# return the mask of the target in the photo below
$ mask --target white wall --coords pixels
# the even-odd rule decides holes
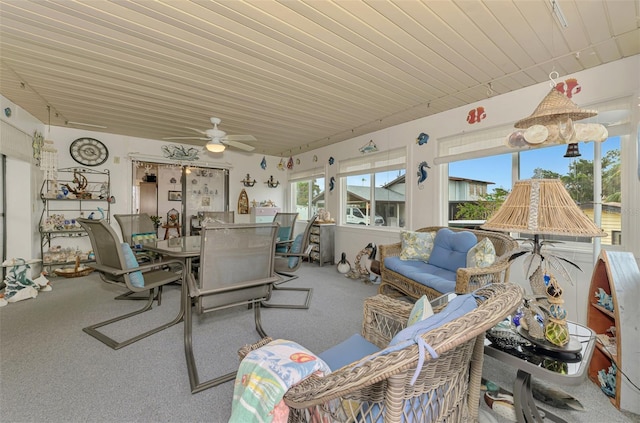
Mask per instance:
[[[550,82],[545,82],[531,87],[491,98],[472,104],[367,134],[336,144],[299,155],[302,164],[295,171],[312,168],[325,164],[327,186],[330,178],[336,176],[339,160],[361,155],[358,149],[371,140],[375,142],[380,152],[395,148],[406,147],[408,152],[406,188],[408,202],[407,229],[414,229],[434,225],[447,225],[446,204],[448,174],[447,165],[434,165],[439,139],[510,124],[531,114],[550,89]],[[572,77],[579,79],[582,89],[577,104],[582,107],[617,98],[632,96],[636,105],[640,94],[640,56],[635,56],[571,75],[563,76],[560,80]],[[640,190],[640,176],[638,172],[638,140],[628,137],[622,140],[626,154],[622,157],[624,197],[623,224],[625,231],[625,250],[633,252],[640,263]],[[582,322],[586,321],[586,308],[588,291],[594,259],[592,250],[578,252],[568,251],[559,253],[578,264],[583,272],[573,272],[573,285],[563,282],[570,319]],[[337,260],[344,251],[352,263],[357,253],[371,241],[380,245],[399,241],[398,233],[382,227],[373,227],[363,230],[345,225],[336,227],[335,255]],[[336,177],[336,189],[326,196],[327,208],[333,216],[338,216],[340,193],[340,185]],[[417,188],[417,166],[424,159],[432,168],[422,190]],[[478,106],[483,106],[487,112],[487,118],[480,123],[469,125],[466,120],[468,112]],[[512,281],[517,282],[528,288],[521,265],[517,262],[512,267]],[[426,145],[418,146],[415,138],[422,132],[428,133],[431,137]],[[635,108],[632,119],[632,128],[638,127],[639,111]],[[330,166],[326,163],[332,155],[337,162]],[[319,158],[317,164],[312,161],[313,154]]]
[[[150,162],[156,161],[163,162],[167,161],[162,152],[162,145],[175,145],[177,144],[148,139],[129,137],[112,134],[61,127],[52,127],[50,137],[58,150],[59,168],[78,166],[68,153],[71,142],[80,137],[91,137],[102,141],[109,150],[109,158],[103,166],[95,167],[99,170],[109,169],[111,176],[111,192],[116,198],[116,202],[111,209],[111,213],[130,213],[132,209],[131,187],[132,181],[132,162],[129,155],[141,157]],[[260,165],[263,156],[228,150],[221,154],[213,154],[205,150],[199,155],[200,159],[192,162],[184,161],[183,164],[229,167],[229,210],[236,210],[236,222],[249,222],[249,215],[237,215],[237,203],[241,190],[245,189],[250,200],[262,201],[271,200],[283,207],[285,183],[274,189],[268,188],[264,182],[272,175],[284,182],[287,174],[276,169],[280,157],[266,156],[267,169],[263,170]],[[254,186],[245,188],[241,182],[248,173],[259,182]],[[190,145],[186,147],[198,147]]]

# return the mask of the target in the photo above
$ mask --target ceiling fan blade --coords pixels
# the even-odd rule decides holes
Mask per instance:
[[[195,128],[188,127],[184,127],[186,128],[194,131],[199,133],[203,135],[206,135],[206,131]]]
[[[249,142],[258,140],[252,135],[228,135],[225,137],[223,137],[227,140],[232,141]]]
[[[245,151],[252,151],[256,148],[255,147],[250,145],[239,142],[226,139],[225,140],[221,140],[222,143]]]
[[[209,140],[209,138],[203,137],[166,137],[162,139],[165,140]]]

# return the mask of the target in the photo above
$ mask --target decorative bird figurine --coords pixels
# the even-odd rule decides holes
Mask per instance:
[[[336,267],[338,272],[342,274],[346,274],[347,273],[351,270],[351,266],[349,262],[346,258],[346,253],[342,252],[341,256],[341,260],[338,262]]]

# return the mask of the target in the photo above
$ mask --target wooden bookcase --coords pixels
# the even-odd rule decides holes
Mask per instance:
[[[615,343],[606,346],[601,342],[597,342],[589,368],[588,374],[590,379],[599,386],[598,372],[603,369],[607,371],[614,363],[617,368],[615,397],[610,397],[611,402],[618,408],[640,414],[640,397],[636,389],[629,382],[624,374],[636,384],[640,378],[640,331],[638,325],[640,314],[638,303],[640,296],[640,271],[632,252],[614,252],[602,250],[595,264],[589,290],[589,300],[587,314],[587,325],[599,335],[605,334],[612,335],[608,331],[611,327],[615,328]],[[613,311],[608,310],[597,303],[599,287],[613,298]]]

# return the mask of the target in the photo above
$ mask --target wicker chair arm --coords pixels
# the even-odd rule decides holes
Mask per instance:
[[[509,268],[510,264],[507,259],[502,259],[490,266],[486,267],[458,268],[456,272],[456,292],[461,293],[467,293],[475,289],[479,288],[478,282],[483,281],[482,286],[492,283],[501,282],[508,282],[502,278],[501,274]],[[474,281],[476,286],[470,287],[471,281]]]
[[[386,347],[394,336],[401,330],[405,328],[407,321],[412,309],[413,305],[404,301],[400,301],[384,295],[379,294],[365,300],[363,310],[362,336],[380,348]]]
[[[380,254],[380,258],[381,264],[385,257],[398,256],[401,254],[402,245],[399,241],[398,243],[383,245],[379,245],[378,247]]]

